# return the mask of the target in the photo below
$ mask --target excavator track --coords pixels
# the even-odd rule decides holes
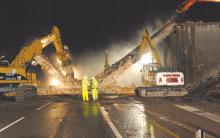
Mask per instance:
[[[146,87],[148,86],[144,86],[142,87],[137,87],[135,90],[136,95],[142,97],[173,97],[171,96],[177,97],[184,96],[188,94],[187,88],[186,90],[184,87],[164,87],[152,86]]]

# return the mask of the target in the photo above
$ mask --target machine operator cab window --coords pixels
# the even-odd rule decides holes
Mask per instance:
[[[151,63],[143,65],[143,67],[142,71],[143,75],[142,74],[143,78],[143,81],[145,85],[152,85],[154,81],[155,72],[158,70],[158,64],[156,63]]]

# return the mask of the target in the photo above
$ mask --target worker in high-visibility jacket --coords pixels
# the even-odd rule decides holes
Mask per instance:
[[[89,91],[88,93],[89,89],[90,83],[89,84],[88,78],[86,75],[84,78],[83,76],[82,83],[82,87],[81,85],[82,89],[82,93],[83,101],[88,101],[89,99],[88,95],[89,97]]]
[[[92,85],[91,83],[92,88],[92,92],[93,100],[98,100],[98,88],[99,84],[97,80],[96,81],[95,77],[92,77],[92,83],[91,81]]]

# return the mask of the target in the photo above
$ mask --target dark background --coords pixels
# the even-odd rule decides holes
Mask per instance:
[[[18,54],[19,49],[34,38],[45,35],[50,32],[50,27],[56,25],[60,28],[62,35],[62,39],[63,43],[69,46],[73,54],[77,56],[90,50],[94,51],[98,49],[102,49],[106,48],[108,44],[114,41],[121,40],[125,41],[130,39],[135,31],[142,26],[147,23],[153,24],[156,19],[164,20],[169,17],[183,0],[10,0],[4,1],[2,0],[0,6],[0,53],[9,56],[9,57]],[[220,4],[203,3],[194,5],[186,14],[184,20],[218,21],[220,16]]]

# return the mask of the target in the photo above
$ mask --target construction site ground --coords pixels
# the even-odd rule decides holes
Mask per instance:
[[[195,137],[197,130],[209,128],[206,132],[206,137],[220,136],[218,131],[220,127],[220,105],[217,100],[211,102],[209,99],[179,98],[144,98],[133,95],[115,95],[105,94],[99,95],[99,101],[92,101],[90,96],[90,102],[82,102],[81,97],[78,93],[74,95],[58,96],[39,96],[35,99],[27,100],[23,102],[17,102],[9,99],[0,101],[0,117],[2,118],[0,124],[0,137],[6,138],[15,136],[20,137],[85,137],[133,137],[164,137],[168,138],[177,137]],[[188,111],[188,108],[197,110],[195,111]],[[208,123],[205,125],[202,123]]]

